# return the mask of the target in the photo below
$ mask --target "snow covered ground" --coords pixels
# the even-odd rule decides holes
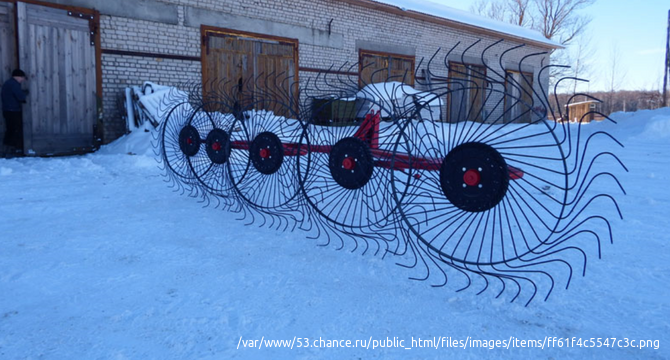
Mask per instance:
[[[612,131],[627,147],[619,153],[631,172],[619,174],[628,195],[619,198],[625,220],[614,222],[614,245],[604,244],[602,261],[591,255],[586,278],[575,277],[568,291],[557,288],[547,302],[535,301],[529,306],[494,298],[494,291],[475,297],[475,289],[455,294],[454,288],[431,288],[429,284],[406,279],[411,274],[387,259],[317,246],[301,232],[285,233],[240,222],[237,215],[201,205],[194,199],[174,193],[164,182],[151,152],[149,132],[137,132],[88,156],[0,160],[0,359],[160,359],[177,358],[222,359],[404,358],[413,359],[446,358],[629,358],[668,359],[670,287],[670,190],[670,109],[614,115],[619,124],[593,123],[584,129]],[[443,337],[453,340],[520,340],[550,340],[544,349],[514,348],[487,348],[419,347],[416,341]],[[296,341],[293,349],[243,346],[249,340],[295,340],[300,340],[350,340],[357,348],[299,348]],[[576,340],[594,338],[609,339],[610,348],[579,348]],[[612,337],[618,345],[639,345],[640,340],[658,340],[651,348],[612,347]],[[376,347],[388,339],[405,347]],[[565,339],[574,340],[575,347],[565,347]],[[374,340],[369,349],[359,345]]]

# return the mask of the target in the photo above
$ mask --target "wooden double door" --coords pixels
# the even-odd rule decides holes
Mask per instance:
[[[415,68],[415,57],[409,56],[371,51],[361,49],[359,52],[359,86],[363,87],[370,84],[395,81],[404,83],[414,87]]]
[[[67,7],[56,5],[52,7],[17,1],[13,2],[0,2],[0,35],[2,80],[6,80],[11,74],[11,69],[19,67],[28,75],[23,87],[30,91],[23,112],[23,135],[24,153],[31,155],[54,155],[83,152],[93,148],[95,141],[94,129],[99,115],[98,58],[98,13],[92,10]]]
[[[236,108],[245,109],[267,110],[281,116],[290,116],[291,110],[297,108],[298,75],[297,62],[298,44],[296,40],[203,27],[203,89],[206,100],[210,95],[212,100],[220,99],[222,94],[229,99],[234,99]],[[224,112],[232,109],[218,109]],[[229,104],[225,106],[234,107]]]

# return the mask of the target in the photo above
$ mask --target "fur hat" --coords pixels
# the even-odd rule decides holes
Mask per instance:
[[[26,75],[25,72],[20,69],[15,69],[12,73],[12,77],[24,77],[25,79]]]

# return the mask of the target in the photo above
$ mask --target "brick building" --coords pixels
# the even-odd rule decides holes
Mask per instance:
[[[508,56],[501,71],[518,72],[518,61],[527,54],[550,51],[560,46],[529,30],[477,17],[468,13],[439,6],[409,10],[397,6],[402,0],[381,2],[369,0],[198,0],[52,0],[32,1],[0,0],[0,24],[2,28],[2,53],[15,52],[15,57],[2,57],[2,81],[8,77],[8,71],[18,63],[39,86],[46,89],[41,99],[56,104],[45,111],[32,109],[32,127],[26,136],[32,136],[25,149],[46,138],[58,138],[59,132],[51,129],[60,127],[62,133],[68,131],[67,118],[71,112],[66,94],[58,96],[48,94],[84,89],[87,94],[94,90],[98,100],[89,98],[75,106],[93,108],[81,113],[83,118],[97,115],[97,121],[85,119],[77,128],[87,134],[87,127],[96,122],[106,144],[124,134],[125,125],[119,113],[118,98],[125,87],[149,81],[167,85],[242,73],[247,70],[218,64],[238,61],[240,54],[253,56],[265,44],[275,44],[275,57],[264,57],[263,64],[294,73],[302,80],[333,65],[384,60],[389,69],[417,71],[417,76],[421,76],[420,59],[431,57],[438,47],[450,48],[460,41],[452,56],[459,61],[466,47],[482,39],[463,56],[464,62],[476,66],[483,62],[478,56],[484,48],[501,39],[506,41],[488,51],[487,63],[498,63],[498,58],[505,49],[522,43],[527,45]],[[91,47],[81,50],[81,61],[69,61],[68,46],[60,39],[69,29],[80,30],[80,47]],[[548,63],[548,55],[534,58],[520,70],[533,78],[533,86],[539,91],[539,84],[547,84],[548,78],[537,78],[541,62]],[[64,79],[63,68],[74,74],[85,73],[87,77],[71,86]],[[50,53],[40,54],[39,37],[54,47]],[[236,38],[235,51],[219,40]],[[45,118],[59,118],[62,123],[54,125]],[[17,50],[7,39],[16,38]],[[358,76],[355,70],[344,75]],[[45,59],[60,58],[63,63]],[[50,85],[57,78],[61,85]]]

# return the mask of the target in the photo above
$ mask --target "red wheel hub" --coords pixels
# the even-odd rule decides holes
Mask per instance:
[[[350,157],[346,157],[342,162],[342,165],[344,169],[349,170],[353,170],[356,166],[355,160],[354,159]]]
[[[478,170],[470,169],[464,173],[463,178],[464,183],[469,186],[476,186],[480,184],[481,179],[481,175],[479,171]]]
[[[266,148],[260,150],[260,157],[264,159],[266,159],[270,157],[270,150]]]
[[[218,142],[214,142],[212,145],[212,149],[215,151],[217,151],[221,150],[221,144]]]
[[[192,137],[191,139],[190,137],[186,139],[187,146],[188,145],[192,145],[193,143]]]

